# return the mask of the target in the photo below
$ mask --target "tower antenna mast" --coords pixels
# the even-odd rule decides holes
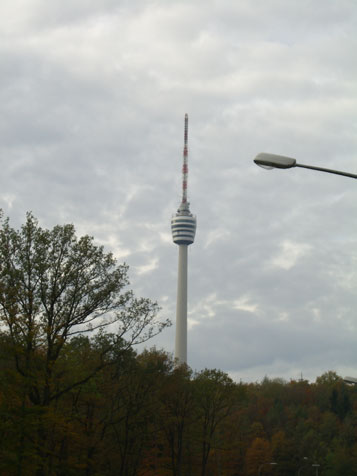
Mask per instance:
[[[187,203],[187,190],[188,168],[188,114],[185,114],[184,136],[184,140],[183,161],[183,167],[182,171],[183,177],[182,176],[183,181],[182,186],[182,203]]]

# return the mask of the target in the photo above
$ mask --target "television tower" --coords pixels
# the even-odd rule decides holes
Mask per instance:
[[[187,274],[188,252],[188,246],[194,242],[196,227],[196,217],[191,214],[187,197],[188,159],[188,150],[187,146],[188,140],[188,115],[185,113],[184,132],[184,144],[183,157],[182,180],[182,200],[176,214],[172,217],[171,226],[173,242],[179,246],[178,273],[177,295],[176,318],[175,356],[179,363],[187,363]]]

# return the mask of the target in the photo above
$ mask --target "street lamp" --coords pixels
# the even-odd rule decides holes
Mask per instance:
[[[318,476],[318,469],[320,466],[320,464],[311,464],[313,465],[311,466],[316,468],[316,476]]]
[[[299,167],[330,173],[344,176],[357,179],[357,175],[345,172],[320,167],[312,166],[308,165],[298,164],[294,158],[274,154],[266,153],[259,153],[254,160],[255,163],[260,166],[267,169],[277,168],[282,169],[286,169],[295,167]]]
[[[275,462],[272,462],[268,463],[264,463],[260,465],[258,473],[259,476],[261,475],[261,471],[264,466],[267,465],[277,465],[277,463]]]

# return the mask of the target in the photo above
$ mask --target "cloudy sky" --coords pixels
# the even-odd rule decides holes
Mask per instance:
[[[26,211],[31,210],[44,227],[73,222],[79,234],[88,233],[130,266],[131,285],[137,294],[159,301],[163,318],[175,319],[178,248],[171,242],[170,219],[180,203],[184,113],[189,113],[189,198],[198,222],[196,240],[189,250],[189,364],[195,369],[220,368],[239,381],[260,381],[264,376],[313,379],[329,370],[357,377],[357,182],[352,179],[301,169],[264,171],[253,164],[255,154],[264,151],[296,157],[298,162],[357,173],[357,2],[353,0],[4,0],[0,2],[0,102],[0,206],[17,227],[24,221]],[[150,343],[173,353],[174,325]]]

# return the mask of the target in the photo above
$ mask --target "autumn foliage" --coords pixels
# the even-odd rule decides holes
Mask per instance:
[[[314,462],[320,464],[319,473],[332,476],[355,475],[357,466],[357,393],[355,387],[349,387],[333,372],[326,373],[315,382],[270,380],[266,378],[261,382],[253,384],[235,383],[223,372],[216,370],[205,370],[194,374],[188,367],[175,367],[171,357],[154,349],[138,355],[130,349],[123,351],[120,345],[108,357],[108,365],[86,382],[72,389],[45,407],[37,405],[26,396],[25,382],[18,377],[8,349],[9,343],[6,336],[2,334],[0,414],[1,447],[0,454],[0,475],[136,475],[140,476],[179,475],[225,475],[248,476],[260,473],[281,476],[295,474],[300,467],[304,466],[302,474],[315,474]],[[68,368],[78,377],[87,374],[89,369],[96,364],[103,345],[100,339],[77,336],[65,345],[61,362],[63,373],[58,379],[69,379]]]

